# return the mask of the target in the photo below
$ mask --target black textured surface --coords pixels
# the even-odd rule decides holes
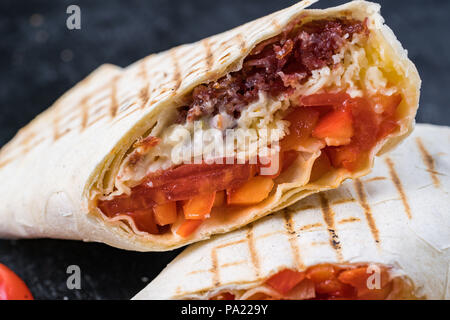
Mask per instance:
[[[150,53],[161,51],[182,43],[191,42],[228,29],[287,6],[296,2],[291,0],[185,0],[113,1],[1,0],[0,8],[0,145],[5,143],[24,125],[77,82],[102,63],[112,63],[125,66]],[[164,253],[138,253],[119,250],[100,244],[52,240],[28,240],[10,241],[0,240],[0,262],[9,266],[26,281],[35,297],[39,299],[129,299],[159,272],[179,251]],[[450,126],[450,89],[450,43],[448,39],[450,28],[450,0],[386,0],[381,2],[383,15],[409,53],[410,57],[416,64],[423,80],[421,107],[418,116],[418,121]],[[66,7],[74,3],[81,7],[81,30],[69,31],[66,27]],[[80,290],[69,290],[66,285],[67,276],[66,270],[69,265],[80,265],[82,278]],[[324,1],[314,6],[322,8],[345,1]]]

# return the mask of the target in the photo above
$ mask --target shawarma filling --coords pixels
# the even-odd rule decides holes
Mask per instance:
[[[402,92],[386,79],[399,79],[391,62],[381,58],[365,21],[342,18],[330,20],[294,21],[284,32],[257,45],[244,60],[242,68],[213,82],[197,86],[185,99],[182,106],[173,109],[171,115],[162,120],[144,137],[136,142],[121,165],[116,181],[122,191],[100,196],[96,205],[107,218],[123,221],[139,232],[154,234],[175,233],[182,237],[188,237],[208,218],[214,207],[252,206],[265,200],[276,190],[277,180],[301,154],[321,153],[313,167],[310,181],[314,181],[334,167],[354,172],[367,162],[370,153],[378,142],[399,128],[398,123]],[[172,156],[173,149],[189,140],[196,146],[194,130],[199,127],[203,130],[213,128],[224,134],[228,130],[251,130],[245,145],[238,143],[232,147],[237,159],[242,152],[247,152],[242,161],[211,163],[203,160],[198,163],[187,163]],[[273,149],[268,157],[256,157],[257,161],[250,161],[256,145],[264,138],[269,146],[279,143],[279,147]],[[189,158],[205,155],[214,143],[202,141],[203,148],[200,154],[189,154]],[[279,161],[279,170],[268,175],[263,172],[274,161]],[[268,129],[278,129],[279,134],[263,135]]]
[[[389,267],[370,265],[343,265],[319,264],[301,272],[289,269],[284,269],[273,275],[257,287],[246,290],[238,290],[222,291],[209,299],[213,300],[335,300],[376,300],[412,298],[410,286],[400,277],[391,277]]]

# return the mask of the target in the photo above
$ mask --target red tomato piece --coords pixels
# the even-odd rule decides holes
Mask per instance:
[[[377,104],[381,106],[383,111],[382,114],[385,118],[393,117],[394,116],[398,106],[401,102],[402,98],[401,94],[397,94],[389,96],[385,95],[378,94],[372,97],[371,98],[372,104],[374,109],[375,109]]]
[[[383,269],[380,274],[380,288],[369,288],[368,279],[372,274],[367,272],[367,267],[361,267],[344,271],[339,274],[338,279],[343,283],[348,284],[354,287],[357,291],[358,297],[363,296],[367,299],[371,298],[377,298],[382,296],[387,291],[383,289],[389,281],[389,277],[387,271]]]
[[[153,208],[153,210],[155,217],[156,223],[161,226],[171,224],[175,222],[177,218],[177,211],[176,202],[168,202],[168,203],[157,205]]]
[[[298,146],[305,142],[309,138],[311,137],[311,134],[319,118],[319,111],[312,109],[314,108],[301,107],[297,107],[284,118],[290,122],[289,129],[289,134],[283,138],[280,142],[280,146],[282,150],[286,151],[291,150],[296,150]]]
[[[361,157],[361,153],[358,147],[352,144],[347,146],[335,147],[328,147],[326,150],[328,154],[333,166],[337,168],[344,168],[350,171],[354,171],[354,170],[358,169],[358,165],[360,161],[362,161]]]
[[[273,180],[269,177],[263,176],[256,176],[249,180],[244,184],[237,189],[233,189],[227,190],[227,203],[231,205],[247,205],[256,204],[262,201],[267,198],[273,188],[274,184]]]
[[[156,223],[153,211],[153,209],[149,208],[151,209],[134,210],[136,211],[128,212],[123,213],[128,216],[132,217],[137,229],[141,231],[150,233],[151,234],[158,234],[159,230]]]
[[[220,207],[226,204],[226,191],[222,190],[224,191],[220,191],[216,192],[216,195],[214,201],[213,207]]]
[[[328,264],[325,264],[321,265],[317,265],[313,267],[310,267],[306,273],[306,277],[316,283],[336,278],[337,273],[336,272],[333,266]]]
[[[193,233],[198,227],[202,224],[203,220],[185,220],[176,231],[177,234],[182,237],[186,237]]]
[[[269,285],[274,289],[280,293],[284,295],[288,293],[291,290],[305,278],[305,272],[299,272],[288,269],[284,269],[269,278],[266,282]]]
[[[208,217],[214,204],[216,192],[211,192],[213,193],[201,194],[193,197],[186,201],[183,205],[183,209],[184,215],[186,219],[198,220],[202,220]]]
[[[227,164],[189,164],[180,166],[174,169],[167,170],[162,174],[155,178],[149,178],[146,182],[148,189],[156,188],[162,192],[168,201],[176,201],[189,199],[200,194],[204,194],[227,189],[231,187],[235,187],[250,179],[256,170],[255,167],[258,165],[248,164]]]
[[[354,135],[352,141],[352,143],[356,146],[362,151],[368,151],[373,148],[373,147],[377,141],[377,138],[379,126],[379,122],[376,114],[371,106],[367,100],[362,98],[355,98],[346,101],[345,105],[350,107],[352,111],[353,121]]]
[[[0,263],[0,300],[33,300],[33,297],[30,291],[22,279],[19,278],[14,272],[4,265]]]
[[[330,112],[323,116],[319,121],[312,133],[313,137],[321,139],[325,139],[327,145],[336,146],[348,144],[354,133],[353,128],[353,123],[352,114],[351,110],[349,106],[346,106]]]
[[[316,292],[321,295],[325,294],[329,296],[329,298],[346,298],[348,299],[354,297],[354,290],[351,286],[344,284],[337,279],[329,279],[316,284]]]

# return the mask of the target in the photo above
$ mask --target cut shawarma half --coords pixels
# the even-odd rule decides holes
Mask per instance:
[[[450,299],[450,286],[448,281],[450,273],[450,218],[449,214],[450,166],[450,128],[419,124],[411,136],[397,149],[390,154],[376,159],[373,171],[363,178],[344,182],[339,188],[313,195],[273,215],[260,220],[242,229],[192,245],[171,262],[151,283],[136,295],[133,299]]]
[[[304,1],[286,9],[218,35],[145,58],[124,69],[104,65],[71,90],[24,128],[2,150],[0,156],[0,178],[10,182],[1,189],[4,208],[0,214],[0,237],[45,237],[99,241],[121,248],[144,251],[168,250],[239,228],[311,194],[338,186],[346,179],[360,177],[370,172],[375,155],[391,149],[411,132],[419,100],[420,79],[415,67],[379,13],[379,5],[361,1],[323,10],[304,9],[313,1]]]

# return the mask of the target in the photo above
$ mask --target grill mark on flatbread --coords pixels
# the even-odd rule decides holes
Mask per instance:
[[[19,157],[16,156],[14,156],[10,158],[2,161],[0,163],[0,168],[4,167],[5,166],[10,163],[17,158]]]
[[[128,112],[121,112],[114,120],[114,122],[118,122],[126,118],[130,115],[138,111],[139,109],[139,107],[132,109],[131,108],[136,105],[136,102],[132,102],[128,108],[123,111],[127,111],[128,109]]]
[[[254,240],[257,240],[266,238],[274,235],[281,234],[285,234],[285,232],[278,230],[277,231],[269,232],[262,235],[261,235],[254,237]]]
[[[256,278],[260,278],[260,266],[259,259],[257,251],[255,247],[253,231],[253,224],[250,224],[247,230],[246,236],[250,253],[250,257],[254,271]]]
[[[357,193],[359,199],[359,203],[364,210],[364,213],[369,227],[372,235],[377,245],[380,243],[379,232],[375,221],[373,217],[371,208],[367,200],[366,194],[364,188],[364,187],[360,179],[355,179],[354,181],[355,189]]]
[[[103,114],[99,114],[101,115],[97,117],[90,121],[91,122],[87,125],[90,127],[99,121],[107,117],[108,115],[108,113],[101,113]]]
[[[53,126],[53,139],[54,141],[58,140],[59,136],[59,128],[58,130],[59,122],[59,116],[55,108],[55,114],[52,120]]]
[[[28,153],[31,149],[36,148],[39,144],[43,143],[46,139],[47,138],[43,136],[38,139],[33,141],[33,144],[29,144],[24,147],[24,154]]]
[[[213,67],[214,59],[213,52],[212,54],[211,46],[208,39],[204,39],[202,42],[203,45],[205,49],[206,55],[205,59],[207,68],[209,70]]]
[[[111,101],[110,110],[110,114],[111,118],[114,118],[116,116],[118,108],[117,93],[117,86],[118,76],[116,76],[112,81],[111,86],[111,90],[110,97]]]
[[[173,77],[173,81],[175,84],[172,90],[172,95],[175,95],[180,87],[182,82],[180,68],[175,50],[176,49],[172,49],[170,52],[170,54],[172,61],[174,69]]]
[[[247,239],[242,239],[238,240],[230,242],[223,244],[217,246],[216,249],[219,249],[231,246],[238,244],[243,243],[247,241]]]
[[[352,198],[345,198],[347,199],[342,199],[331,201],[331,204],[334,205],[338,205],[347,203],[351,203],[356,201],[356,199]]]
[[[188,72],[185,76],[186,78],[193,74],[194,73],[198,72],[198,71],[202,69],[200,67],[196,67],[198,68],[195,68]]]
[[[359,218],[355,217],[348,217],[350,218],[345,218],[338,221],[338,224],[342,224],[356,222],[362,221]]]
[[[219,59],[220,62],[223,63],[224,63],[224,60],[228,58],[230,55],[231,57],[231,53],[230,52],[226,54]]]
[[[213,286],[219,286],[220,284],[220,278],[218,265],[217,250],[219,248],[215,247],[211,250],[211,269]]]
[[[297,234],[295,230],[293,225],[292,214],[286,210],[284,210],[283,215],[284,220],[285,224],[285,228],[287,233],[291,249],[296,267],[301,270],[305,269],[304,263],[302,261],[300,254],[300,252],[297,241]]]
[[[242,34],[237,34],[236,38],[239,44],[239,48],[242,54],[243,53],[246,51],[246,42]]]
[[[80,131],[82,131],[87,127],[88,119],[88,115],[89,111],[88,106],[88,101],[89,97],[84,97],[81,101],[80,103],[81,119]]]
[[[320,241],[313,241],[312,243],[311,241],[311,246],[328,245],[329,243],[330,242]]]
[[[56,141],[58,140],[71,131],[71,129],[70,128],[66,128],[63,132],[60,132],[59,127],[60,123],[60,119],[58,114],[55,111],[55,114],[53,118],[53,140]]]
[[[23,133],[21,141],[20,140],[20,145],[26,145],[37,135],[36,133],[31,131],[26,131],[28,132]]]
[[[368,182],[378,181],[385,180],[388,178],[382,176],[378,176],[376,177],[375,177],[365,180],[366,184]]]
[[[175,294],[181,294],[182,292],[181,286],[179,285],[178,285],[175,290]]]
[[[211,272],[211,269],[207,269],[209,270],[194,270],[187,273],[187,275],[197,274],[202,273],[207,273]]]
[[[217,250],[230,246],[231,246],[248,241],[247,239],[239,239],[241,240],[234,241],[227,243],[219,245],[211,249],[211,263],[212,263],[210,271],[212,273],[213,285],[215,286],[219,286],[220,284],[220,277],[218,263]]]
[[[394,162],[393,164],[392,160],[388,157],[385,158],[385,163],[387,164],[391,178],[391,179],[395,186],[399,194],[403,204],[408,219],[412,218],[411,210],[408,201],[407,197],[404,191],[403,186],[395,169]]]
[[[302,226],[299,230],[300,231],[305,231],[315,228],[319,228],[323,226],[323,224],[321,223],[313,223],[315,224],[310,224]]]
[[[313,209],[316,207],[312,205],[306,205],[304,206],[303,206],[299,208],[298,207],[298,211],[308,210]]]
[[[142,101],[141,109],[142,108],[144,108],[147,103],[149,99],[149,88],[150,82],[149,82],[147,73],[145,60],[143,60],[140,65],[140,69],[139,74],[143,82],[143,86],[139,92],[139,96]]]
[[[432,180],[435,187],[438,188],[440,187],[440,181],[436,173],[435,168],[435,160],[427,150],[424,145],[420,137],[416,137],[416,143],[419,150],[421,154],[422,159],[428,170],[427,170],[430,174]]]
[[[273,26],[275,30],[279,30],[282,29],[280,25],[276,19],[272,19],[271,23]]]
[[[28,153],[31,149],[35,147],[41,143],[46,139],[42,137],[38,139],[34,139],[38,136],[37,133],[30,130],[26,130],[26,131],[21,132],[19,139],[18,145],[20,146],[22,150],[17,154],[12,156],[11,160],[17,159],[20,155],[24,155]]]
[[[334,218],[335,214],[329,204],[328,200],[324,194],[320,193],[318,195],[323,216],[323,218],[326,224],[329,235],[329,240],[331,247],[335,250],[337,258],[339,262],[343,262],[343,258],[341,250],[341,246],[340,241],[335,229],[335,223]]]
[[[239,261],[227,263],[223,263],[225,264],[220,265],[220,268],[224,268],[240,265],[245,264],[249,261],[245,260],[241,260]]]

